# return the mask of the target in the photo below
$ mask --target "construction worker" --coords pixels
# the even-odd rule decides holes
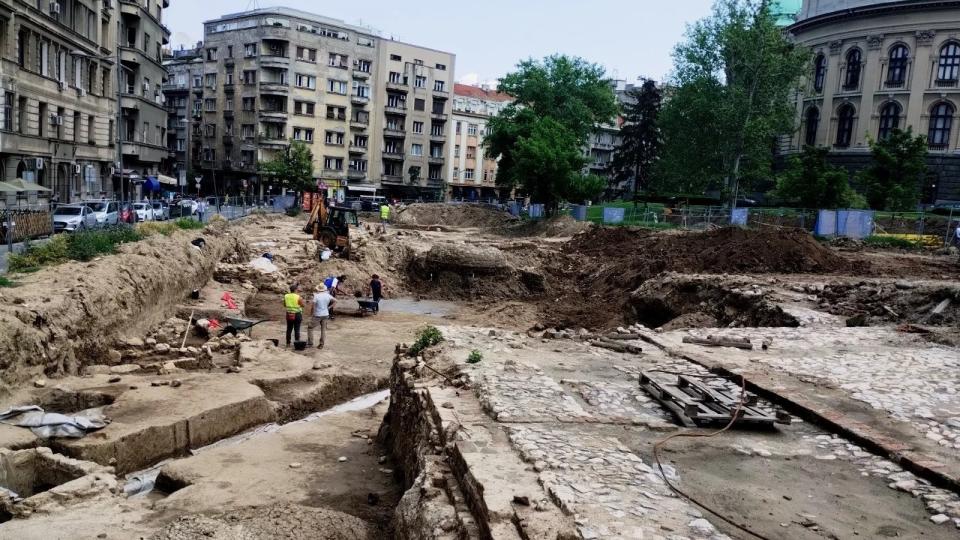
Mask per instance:
[[[290,292],[283,296],[287,324],[286,327],[286,346],[289,347],[291,343],[291,334],[293,334],[297,342],[301,341],[300,334],[304,302],[300,295],[296,293],[299,285],[295,283],[290,286]]]
[[[336,305],[337,301],[333,296],[329,294],[326,285],[320,284],[316,289],[312,301],[312,316],[308,325],[308,347],[312,347],[314,343],[313,337],[315,328],[319,325],[320,329],[319,344],[316,346],[321,349],[324,347],[325,343],[327,327],[327,322],[330,318],[332,308]]]
[[[382,227],[385,231],[386,226],[389,222],[390,217],[391,209],[388,203],[385,200],[380,207],[380,219]]]

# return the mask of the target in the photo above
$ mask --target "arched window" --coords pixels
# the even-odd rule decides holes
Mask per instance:
[[[907,71],[909,52],[906,46],[902,45],[896,45],[890,50],[888,68],[886,83],[887,87],[902,87],[905,83]]]
[[[956,82],[960,73],[960,45],[955,42],[949,42],[941,48],[938,66],[937,78],[938,82]]]
[[[898,129],[900,117],[902,109],[898,103],[894,102],[889,102],[881,108],[880,115],[880,122],[878,136],[879,140],[884,140],[888,138],[894,129]]]
[[[852,105],[846,104],[841,106],[838,112],[838,120],[836,140],[835,145],[838,147],[849,147],[852,137],[855,111]]]
[[[816,142],[816,138],[820,120],[820,113],[818,107],[810,107],[807,111],[806,115],[805,138],[805,144],[808,146],[815,146]]]
[[[816,57],[814,64],[814,90],[819,93],[823,91],[824,87],[826,72],[826,59],[824,55],[821,54]]]
[[[859,87],[861,72],[862,54],[860,49],[855,48],[848,53],[846,59],[846,71],[844,85],[844,90],[855,90]]]
[[[952,126],[953,117],[955,111],[953,106],[946,102],[941,102],[934,105],[931,110],[928,134],[928,144],[931,149],[946,149],[949,144]]]

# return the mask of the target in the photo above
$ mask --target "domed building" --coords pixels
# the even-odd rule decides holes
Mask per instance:
[[[960,201],[960,127],[956,120],[960,99],[960,1],[931,0],[804,0],[795,23],[787,29],[796,41],[812,49],[814,58],[811,70],[797,101],[798,130],[784,150],[797,153],[806,145],[831,147],[831,160],[852,170],[858,170],[870,164],[869,139],[883,139],[894,129],[912,127],[914,133],[925,135],[928,141],[928,177],[923,186],[923,202]]]

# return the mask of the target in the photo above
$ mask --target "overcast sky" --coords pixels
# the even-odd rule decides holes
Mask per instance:
[[[164,23],[172,30],[171,42],[174,47],[191,44],[203,38],[202,22],[226,14],[259,7],[287,6],[343,20],[348,23],[374,27],[386,36],[456,54],[456,76],[458,81],[470,83],[493,81],[512,69],[518,61],[531,57],[538,58],[557,52],[580,56],[606,66],[609,75],[630,80],[643,76],[661,79],[670,71],[670,53],[674,44],[682,37],[686,24],[708,15],[712,0],[675,0],[668,2],[649,0],[485,0],[478,2],[453,2],[449,0],[377,0],[332,2],[301,0],[275,2],[237,0],[171,0],[171,7],[166,10]]]

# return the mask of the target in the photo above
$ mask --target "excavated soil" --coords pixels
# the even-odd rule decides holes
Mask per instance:
[[[455,205],[415,203],[400,209],[396,213],[395,220],[398,224],[407,225],[430,226],[445,226],[467,228],[487,228],[492,229],[501,227],[509,223],[517,221],[515,217],[506,212],[475,204],[459,204]]]
[[[261,540],[265,539],[290,540],[374,540],[378,536],[366,522],[344,513],[322,508],[314,508],[289,504],[280,504],[275,506],[246,508],[214,516],[195,515],[183,516],[168,526],[160,533],[153,536],[151,540]]]

